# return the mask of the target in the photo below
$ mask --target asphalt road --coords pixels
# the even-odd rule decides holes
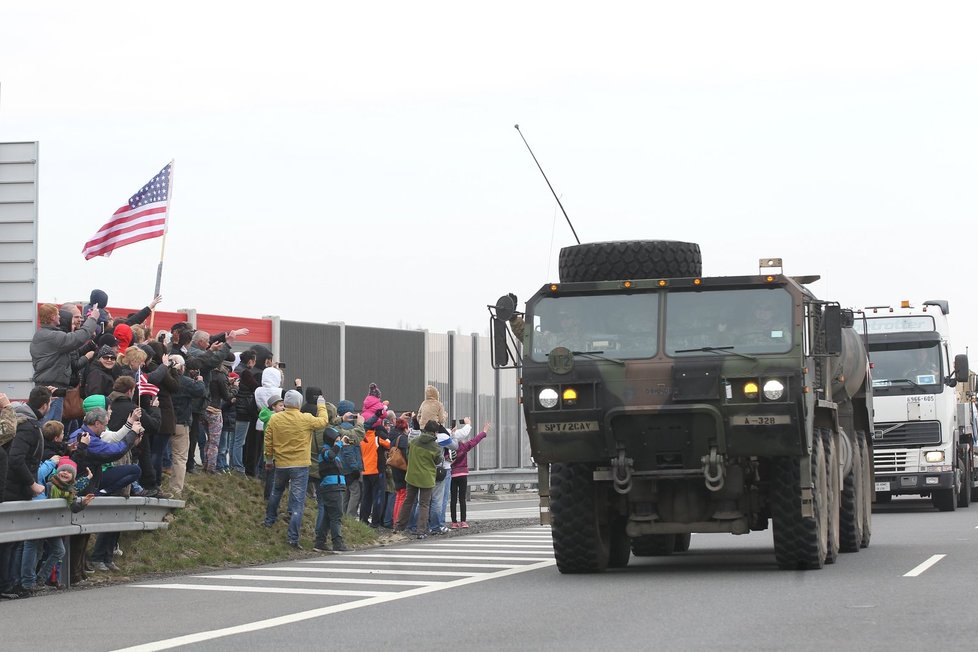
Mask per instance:
[[[977,627],[970,619],[978,559],[978,508],[938,514],[927,501],[902,499],[877,509],[871,546],[819,571],[779,571],[775,564],[769,531],[744,535],[694,535],[690,552],[662,558],[633,558],[628,568],[591,576],[562,576],[554,568],[548,529],[538,526],[408,543],[343,555],[64,593],[0,604],[4,649],[32,649],[61,635],[69,637],[72,651],[134,649],[238,650],[283,648],[428,650],[446,646],[462,650],[633,650],[637,649],[832,650],[972,649]],[[534,508],[535,501],[503,501],[475,505],[474,513]]]

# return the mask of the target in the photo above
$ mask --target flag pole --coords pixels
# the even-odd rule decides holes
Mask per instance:
[[[168,179],[167,204],[166,207],[166,218],[163,235],[161,241],[161,252],[157,272],[153,300],[160,296],[162,275],[166,240],[170,216],[170,203],[172,195],[173,181],[175,162],[172,158],[169,164],[170,168]],[[155,318],[155,307],[154,305],[150,318],[150,338],[155,337],[153,333]]]

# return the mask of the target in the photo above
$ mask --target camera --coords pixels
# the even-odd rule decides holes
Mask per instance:
[[[278,368],[278,369],[282,370],[286,369],[286,364],[282,362],[279,362],[277,366]]]

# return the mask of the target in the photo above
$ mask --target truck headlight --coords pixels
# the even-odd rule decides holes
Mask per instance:
[[[938,463],[943,462],[945,458],[944,451],[927,451],[924,456],[926,462],[931,463]]]
[[[547,408],[552,408],[556,406],[559,398],[557,392],[551,388],[542,389],[539,394],[538,399],[542,407]]]
[[[763,387],[763,392],[766,399],[773,401],[779,400],[783,396],[785,387],[783,383],[775,378],[770,380],[766,381]]]

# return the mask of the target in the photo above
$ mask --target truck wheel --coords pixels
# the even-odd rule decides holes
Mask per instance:
[[[955,511],[957,506],[958,498],[958,482],[954,482],[952,487],[948,489],[943,489],[935,490],[932,494],[932,503],[939,511],[944,512]]]
[[[699,245],[694,243],[660,240],[635,240],[588,243],[561,248],[559,259],[559,275],[561,282],[580,282],[672,277],[697,277],[702,275],[702,259]]]
[[[676,534],[658,534],[656,535],[646,535],[632,539],[631,544],[632,552],[636,557],[647,556],[666,556],[672,554],[676,548]]]
[[[869,547],[872,531],[872,500],[873,496],[872,465],[872,458],[869,449],[869,445],[864,431],[856,431],[856,438],[862,464],[862,492],[863,518],[861,548]]]
[[[626,567],[629,561],[631,553],[630,546],[630,539],[626,533],[627,518],[621,517],[617,517],[612,524],[608,568],[622,568]]]
[[[826,564],[834,564],[839,554],[840,544],[840,469],[838,452],[836,448],[836,438],[830,429],[821,429],[826,469],[826,494],[827,520],[828,528],[827,533]]]
[[[862,546],[864,514],[864,495],[865,485],[863,477],[863,448],[858,444],[859,433],[855,433],[856,440],[853,445],[853,457],[850,471],[843,477],[843,486],[840,503],[840,551],[845,553],[858,552]]]
[[[686,533],[684,534],[677,534],[676,537],[674,552],[685,552],[689,550],[691,542],[691,533]]]
[[[609,523],[601,523],[607,519],[606,506],[598,498],[598,490],[593,479],[593,469],[587,464],[555,464],[551,468],[551,511],[552,523],[551,530],[556,563],[560,573],[583,573],[604,571],[608,567],[611,540]]]
[[[819,569],[824,566],[828,543],[827,539],[828,527],[826,508],[827,489],[826,470],[821,437],[815,435],[810,460],[813,482],[813,517],[802,517],[800,465],[804,460],[800,458],[775,458],[771,465],[770,497],[775,553],[778,565],[783,569]]]
[[[970,460],[971,453],[970,449],[966,451],[966,456],[961,461],[962,475],[961,486],[958,494],[957,507],[962,508],[968,508],[971,503],[971,492],[970,488],[972,473],[972,464]]]

